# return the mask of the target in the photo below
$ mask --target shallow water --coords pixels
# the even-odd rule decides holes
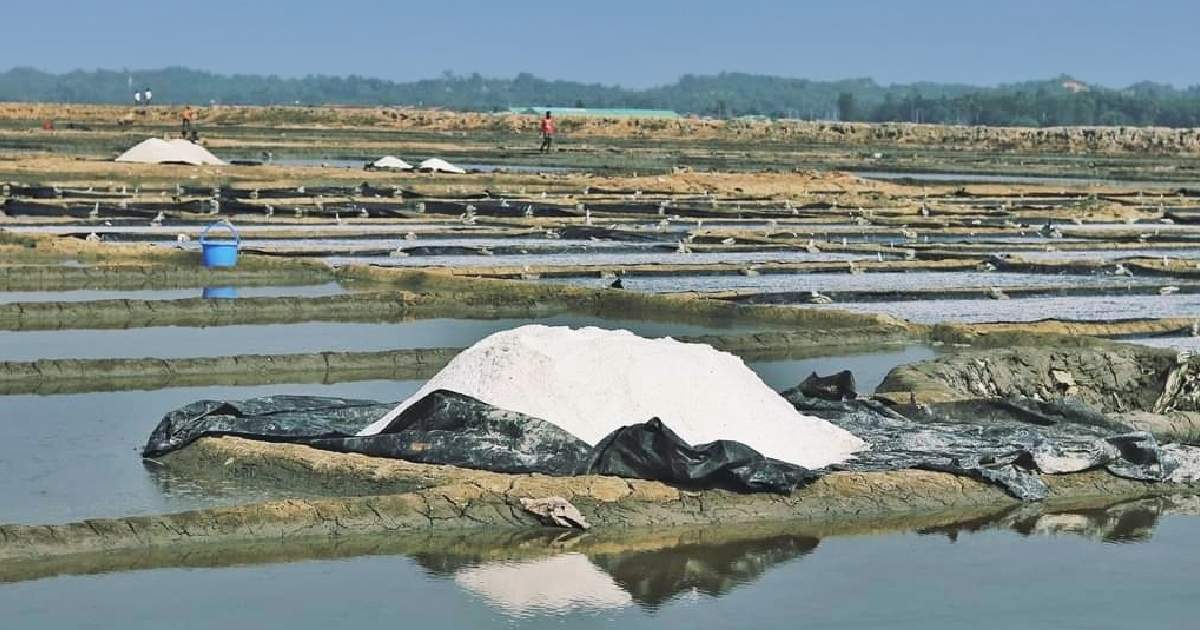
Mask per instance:
[[[89,225],[83,224],[6,226],[4,230],[19,233],[71,234],[93,232],[99,235],[112,234],[159,234],[173,238],[178,233],[197,235],[206,228],[208,224],[187,224],[183,225],[169,224],[158,226],[143,224],[126,224],[108,225]],[[447,220],[443,222],[433,221],[418,223],[394,222],[381,222],[358,224],[347,224],[341,227],[349,231],[359,232],[442,231],[452,227],[465,230],[459,222]],[[256,231],[286,231],[290,232],[315,231],[328,231],[340,227],[332,220],[325,223],[306,222],[302,223],[291,223],[283,221],[266,224],[237,224],[236,227],[243,236]],[[223,230],[219,235],[227,234]]]
[[[1027,628],[1031,630],[1159,628],[1194,628],[1196,609],[1195,567],[1200,553],[1200,517],[1170,514],[1148,507],[1048,515],[1005,526],[975,522],[965,527],[824,538],[781,532],[761,537],[711,541],[693,534],[694,543],[608,551],[565,551],[545,536],[512,541],[510,559],[480,560],[505,557],[504,547],[471,546],[470,538],[455,539],[460,552],[432,550],[390,556],[385,549],[354,557],[333,551],[328,558],[269,564],[270,558],[232,566],[182,559],[166,565],[187,567],[56,577],[0,585],[0,605],[8,625],[52,630],[88,627],[212,629],[263,627],[302,629],[398,626],[420,628],[836,628],[844,630],[902,628],[938,630]]]
[[[1133,343],[1155,347],[1165,348],[1169,348],[1182,351],[1189,351],[1194,353],[1200,351],[1200,337],[1186,336],[1167,336],[1163,337],[1123,338],[1119,341]]]
[[[1120,250],[1108,249],[1065,251],[1024,251],[1015,253],[1017,257],[1033,260],[1111,260],[1130,258],[1160,258],[1165,256],[1171,259],[1193,259],[1200,258],[1200,246],[1195,249],[1128,249]]]
[[[17,522],[32,523],[63,522],[93,517],[172,512],[209,505],[267,498],[236,487],[225,494],[157,474],[144,468],[139,451],[162,416],[168,411],[202,399],[239,399],[278,394],[319,395],[399,401],[417,390],[421,381],[366,381],[357,383],[189,387],[147,391],[129,391],[50,395],[17,395],[0,397],[0,514],[0,523]]]
[[[858,312],[884,313],[911,321],[930,324],[948,321],[973,323],[1007,321],[1034,321],[1050,318],[1069,320],[1102,320],[1183,317],[1200,317],[1200,294],[1176,294],[1168,296],[1146,295],[1014,298],[1006,300],[974,299],[919,300],[891,302],[847,302],[821,307],[806,305],[794,305],[798,308],[830,308]]]
[[[312,158],[274,158],[270,163],[274,165],[285,166],[345,168],[360,170],[377,158],[365,159],[354,159],[334,158],[330,159]],[[517,173],[561,173],[579,169],[557,166],[461,163],[451,160],[452,163],[468,171],[477,171],[483,173],[491,173],[499,170]],[[425,158],[413,160],[406,160],[415,165]],[[259,160],[259,157],[249,157],[245,159]]]
[[[757,362],[749,365],[768,385],[777,390],[783,390],[796,386],[813,371],[825,376],[844,370],[849,370],[853,372],[859,394],[872,394],[890,371],[898,365],[934,358],[938,353],[932,346],[915,344],[873,352],[839,356]]]
[[[118,299],[153,300],[170,300],[213,296],[211,291],[204,288],[184,288],[180,289],[95,290],[47,291],[0,291],[0,304],[23,302],[69,302]],[[274,286],[251,286],[219,287],[226,290],[222,295],[228,295],[232,289],[232,297],[316,297],[341,294],[346,291],[339,283],[332,282],[318,285]]]
[[[541,237],[500,238],[488,237],[474,238],[455,235],[427,235],[411,240],[402,237],[379,239],[242,239],[242,247],[275,248],[307,248],[318,249],[336,247],[382,248],[445,247],[574,247],[603,248],[641,248],[671,246],[665,242],[639,242],[608,240],[552,239]],[[199,249],[199,242],[188,243],[187,249]],[[161,241],[156,243],[174,246],[174,242]]]
[[[736,274],[702,275],[626,276],[622,282],[627,289],[648,292],[707,291],[746,289],[761,291],[893,291],[981,287],[1069,286],[1123,287],[1135,282],[1147,281],[1102,274],[1053,274],[958,272],[874,272],[857,274],[843,273],[770,274],[748,277]],[[546,278],[537,282],[557,283],[596,287],[608,286],[613,280],[591,277],[572,278]]]
[[[0,331],[0,357],[10,361],[26,361],[44,358],[132,358],[147,357],[166,358],[331,351],[373,351],[406,348],[465,347],[492,333],[527,324],[538,324],[579,327],[594,326],[609,329],[626,329],[642,336],[652,337],[718,334],[758,329],[744,326],[709,326],[574,315],[556,315],[550,317],[526,319],[423,319],[389,323],[344,323],[316,322],[287,324],[237,325],[202,327],[168,326],[105,330]]]
[[[1171,187],[1182,182],[1167,182],[1112,179],[1085,177],[1063,177],[1028,175],[1017,175],[978,173],[908,172],[884,171],[853,171],[854,175],[867,179],[888,180],[910,179],[916,181],[941,182],[952,181],[961,182],[998,183],[1038,183],[1049,184],[1054,183],[1072,185],[1085,184],[1101,186],[1136,186],[1141,188],[1154,187]]]
[[[769,252],[711,252],[680,254],[671,252],[653,253],[624,253],[586,252],[566,254],[543,254],[495,256],[461,255],[433,256],[412,256],[399,258],[335,257],[325,258],[326,262],[335,266],[351,264],[370,264],[384,266],[419,266],[440,267],[493,266],[497,265],[514,266],[626,265],[647,264],[713,264],[725,262],[740,264],[750,264],[774,262],[835,261],[865,259],[865,255],[844,253],[821,253],[813,254],[802,251],[773,251]]]

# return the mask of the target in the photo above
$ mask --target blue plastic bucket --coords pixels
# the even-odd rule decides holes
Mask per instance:
[[[201,234],[200,241],[202,253],[202,264],[206,267],[231,267],[236,266],[238,250],[240,245],[240,238],[234,226],[227,221],[221,221],[208,225]],[[207,233],[215,227],[226,227],[232,234],[234,240],[210,240]]]

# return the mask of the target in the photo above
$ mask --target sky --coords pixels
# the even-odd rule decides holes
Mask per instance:
[[[360,75],[395,80],[436,77],[444,71],[504,78],[526,71],[542,78],[564,79],[640,88],[672,82],[681,75],[734,71],[823,80],[869,77],[883,83],[938,81],[985,85],[1066,75],[1117,88],[1144,79],[1184,86],[1198,84],[1200,3],[1195,0],[830,0],[815,2],[808,0],[587,0],[583,2],[528,2],[524,0],[285,0],[208,0],[188,3],[159,0],[82,1],[64,0],[46,4],[14,2],[4,8],[5,31],[0,38],[0,69],[26,65],[56,73],[76,69],[143,69],[177,65],[223,73]]]

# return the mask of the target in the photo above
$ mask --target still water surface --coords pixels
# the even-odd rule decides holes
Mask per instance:
[[[317,629],[367,627],[448,628],[836,628],[840,629],[917,628],[924,630],[1193,628],[1197,616],[1195,574],[1200,556],[1200,521],[1193,506],[1178,512],[1167,503],[1149,501],[1114,508],[981,521],[931,529],[821,539],[779,527],[767,534],[683,535],[684,544],[639,544],[637,532],[626,544],[590,545],[587,539],[553,541],[538,534],[497,549],[473,545],[465,537],[450,545],[406,552],[325,550],[318,560],[302,554],[287,564],[274,557],[168,558],[149,570],[37,578],[62,570],[1,568],[0,605],[7,627],[52,630],[82,628],[264,628]]]
[[[336,350],[345,352],[389,350],[401,348],[466,347],[492,333],[527,324],[581,327],[594,326],[609,329],[625,329],[646,337],[683,336],[728,333],[755,329],[747,326],[709,326],[573,315],[558,315],[533,319],[425,319],[388,323],[348,323],[316,322],[289,324],[213,326],[209,327],[163,326],[107,330],[0,331],[0,357],[11,362],[53,358],[127,358],[146,357],[171,358],[247,354],[315,352]]]

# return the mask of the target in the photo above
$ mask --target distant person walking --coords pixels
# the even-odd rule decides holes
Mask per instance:
[[[194,139],[196,135],[194,124],[196,117],[196,112],[189,105],[184,108],[180,114],[182,135],[184,139]]]
[[[146,87],[144,91],[144,101],[146,106],[150,106],[152,99],[152,93],[150,88]]]
[[[141,107],[142,103],[142,94],[140,91],[136,91],[133,96],[135,107]]]
[[[542,140],[539,152],[549,152],[552,148],[553,141],[556,128],[551,112],[547,111],[540,124],[540,132]]]

